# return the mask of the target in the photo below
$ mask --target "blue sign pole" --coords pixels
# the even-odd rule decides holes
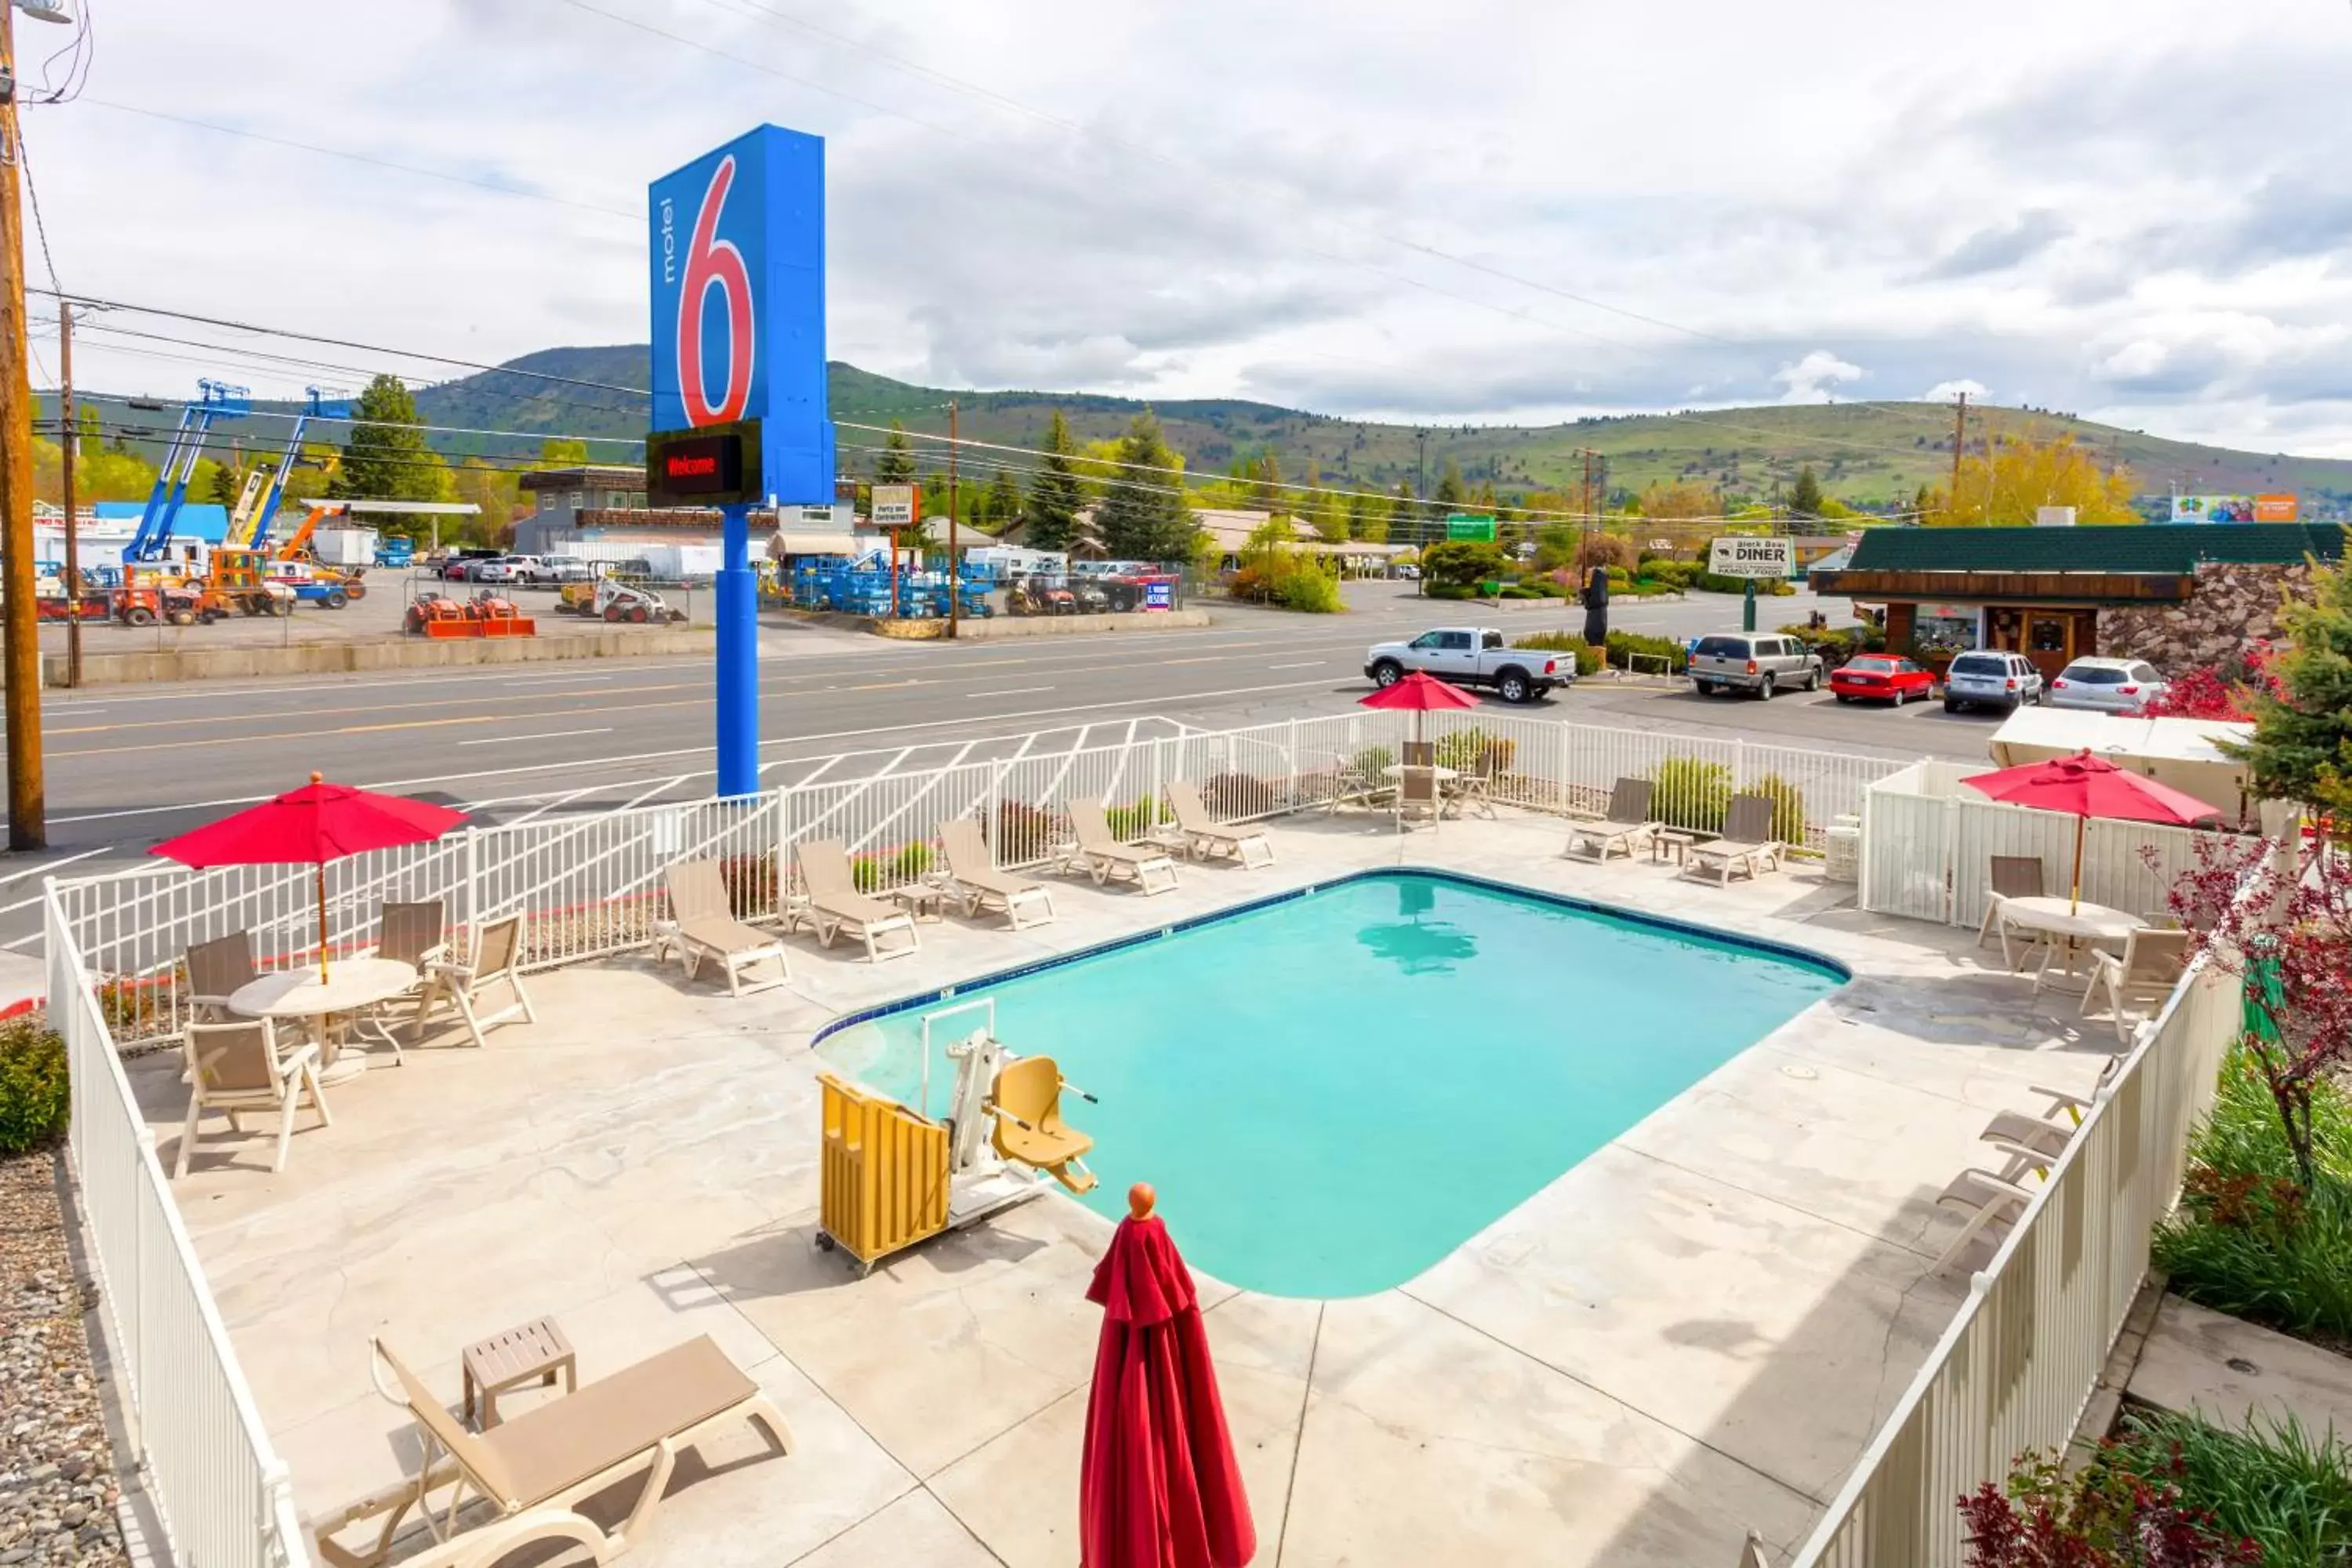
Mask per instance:
[[[717,652],[716,718],[717,793],[722,796],[746,795],[758,792],[760,729],[755,580],[749,560],[749,506],[738,504],[723,507],[722,564],[716,579]]]

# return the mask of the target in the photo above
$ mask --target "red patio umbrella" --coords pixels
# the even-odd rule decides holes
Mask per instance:
[[[2075,756],[2056,758],[1970,777],[1963,782],[1991,798],[2010,804],[2072,814],[2077,817],[2070,908],[2078,907],[2085,824],[2090,816],[2188,826],[2220,816],[2216,808],[2181,791],[2095,756],[2086,749]]]
[[[1478,700],[1465,691],[1420,671],[1412,671],[1392,684],[1360,699],[1358,703],[1368,708],[1393,710],[1406,710],[1414,713],[1413,738],[1417,742],[1422,737],[1422,715],[1427,711],[1471,709],[1478,705]]]
[[[464,814],[435,804],[327,783],[314,771],[308,784],[153,847],[149,852],[199,868],[247,864],[315,864],[319,901],[319,961],[322,984],[326,980],[328,943],[325,863],[370,850],[432,841],[465,820]]]
[[[1148,1184],[1130,1189],[1130,1216],[1120,1223],[1089,1287],[1087,1298],[1106,1310],[1088,1406],[1081,1478],[1081,1568],[1242,1568],[1255,1553],[1255,1534],[1230,1440],[1192,1280],[1160,1220],[1150,1214],[1156,1197]]]

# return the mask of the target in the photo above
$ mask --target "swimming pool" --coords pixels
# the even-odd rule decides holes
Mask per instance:
[[[1386,871],[1362,875],[955,992],[954,1002],[993,996],[998,1035],[1016,1055],[1048,1054],[1100,1103],[1066,1100],[1065,1117],[1094,1136],[1099,1187],[1084,1201],[1106,1215],[1123,1215],[1128,1184],[1150,1180],[1170,1228],[1193,1266],[1233,1284],[1275,1295],[1318,1298],[1364,1295],[1406,1281],[1688,1086],[1848,978],[1827,961],[1790,950],[1448,875]],[[832,1068],[911,1103],[919,1097],[920,1015],[949,1004],[933,994],[829,1029],[815,1048]],[[934,1060],[930,1110],[943,1111],[953,1070]]]

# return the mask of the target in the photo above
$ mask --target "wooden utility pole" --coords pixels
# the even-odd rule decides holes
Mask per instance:
[[[67,608],[67,687],[78,689],[82,679],[80,599],[81,584],[79,572],[76,479],[78,428],[72,378],[72,305],[61,297],[59,303],[61,496],[63,510],[63,582]]]
[[[960,511],[958,491],[957,451],[959,434],[957,399],[950,402],[949,465],[949,492],[950,512],[948,552],[949,601],[949,635],[951,639],[960,636]]]
[[[1968,395],[1963,389],[1957,396],[1955,436],[1953,445],[1952,475],[1947,509],[1953,520],[1957,521],[1961,459],[1965,443],[1965,418]]]
[[[1589,530],[1594,526],[1593,498],[1593,459],[1595,455],[1591,448],[1583,448],[1581,452],[1583,466],[1583,476],[1580,521],[1582,527]]]
[[[22,162],[16,97],[13,41],[14,4],[0,0],[0,82],[10,84],[0,90],[0,264],[6,271],[5,289],[0,289],[0,664],[5,669],[9,847],[19,852],[46,847],[46,836],[33,514],[32,430],[22,219],[17,173]]]

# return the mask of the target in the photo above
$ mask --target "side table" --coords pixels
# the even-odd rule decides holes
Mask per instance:
[[[894,887],[886,890],[884,897],[904,909],[911,920],[938,921],[943,918],[943,906],[949,891],[941,885],[924,880]]]
[[[1651,844],[1654,865],[1670,859],[1678,866],[1685,866],[1688,848],[1701,838],[1702,835],[1680,830],[1664,829],[1651,836]]]
[[[480,1406],[478,1429],[485,1430],[498,1424],[497,1398],[499,1394],[533,1383],[551,1387],[560,1373],[567,1394],[577,1392],[574,1351],[551,1318],[542,1318],[467,1347],[462,1353],[462,1417],[474,1419],[478,1399]]]

